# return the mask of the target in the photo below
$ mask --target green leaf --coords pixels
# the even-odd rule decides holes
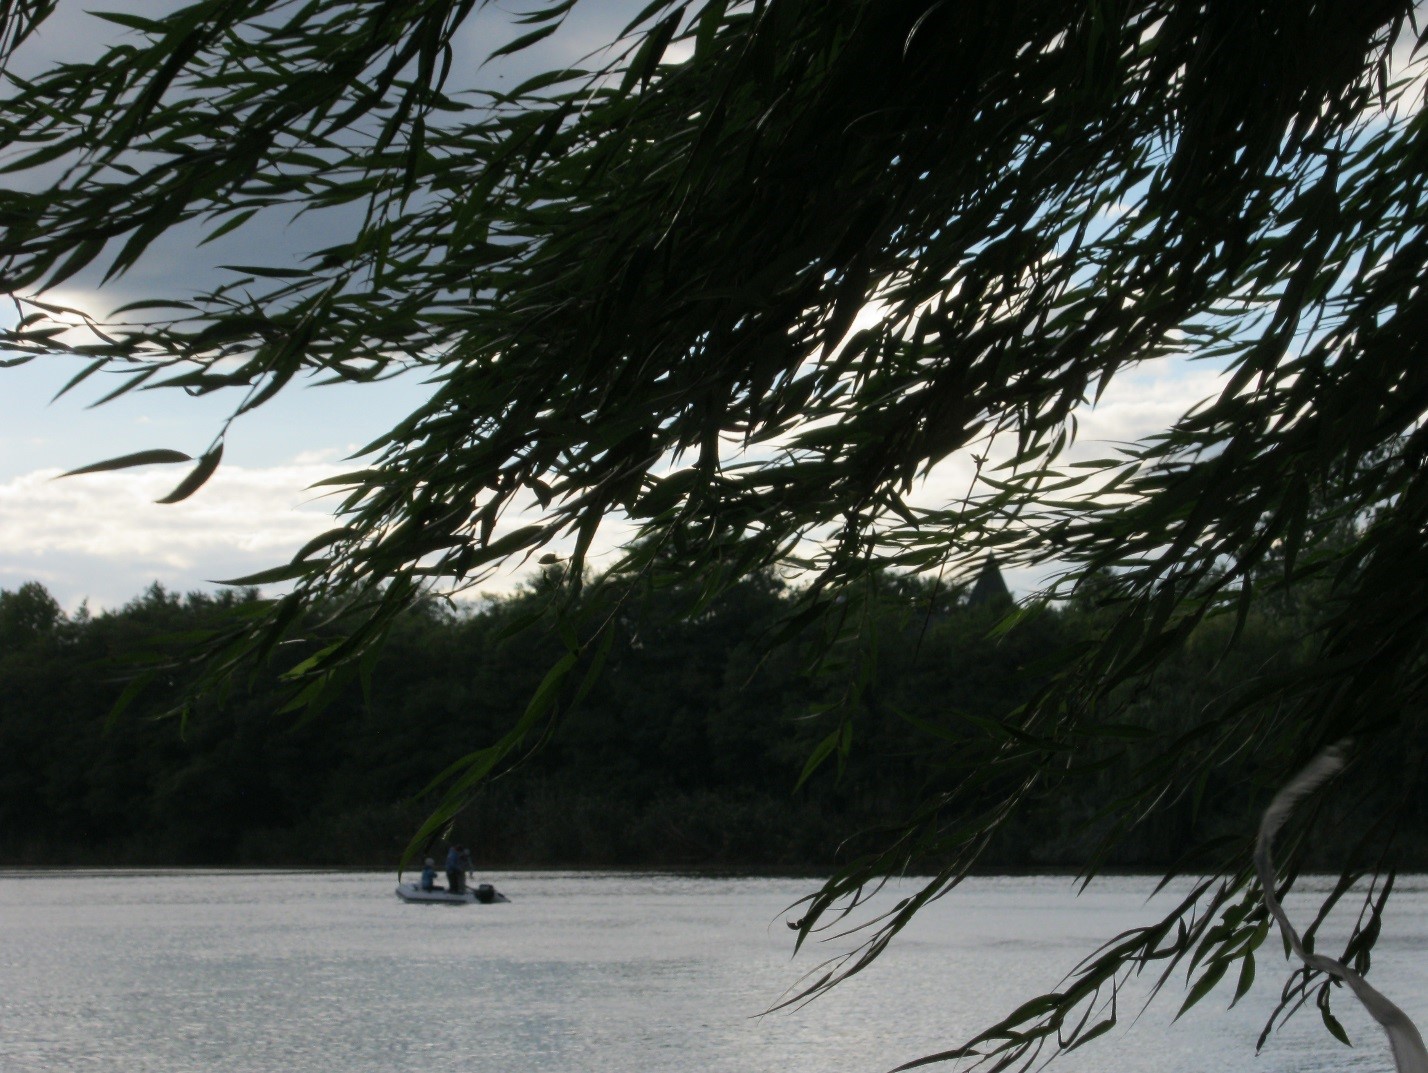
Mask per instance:
[[[1200,977],[1191,988],[1186,998],[1175,1016],[1176,1021],[1208,994],[1224,975],[1228,966],[1228,962],[1221,959],[1211,961]]]
[[[291,269],[273,266],[233,265],[221,265],[224,270],[256,277],[283,280],[303,280],[311,278],[313,274],[309,270],[299,269]]]
[[[222,580],[211,580],[213,584],[237,587],[260,586],[285,581],[318,573],[329,564],[329,560],[318,559],[291,563],[261,571],[238,578]]]
[[[130,312],[154,309],[174,309],[186,311],[197,311],[200,307],[193,303],[174,299],[145,299],[127,303],[111,311],[110,318],[117,317]]]
[[[353,526],[340,526],[328,530],[307,542],[293,557],[294,563],[305,560],[315,552],[342,540],[351,538],[358,532]]]
[[[156,675],[148,673],[129,680],[111,708],[106,717],[105,725],[106,729],[116,725],[123,715],[132,704],[154,680]]]
[[[65,472],[59,476],[66,477],[157,464],[171,464],[192,461],[191,457],[178,451],[163,449],[154,449],[134,453],[95,463]]]
[[[1253,953],[1247,952],[1242,959],[1240,972],[1231,1004],[1232,1008],[1251,989],[1255,976],[1255,961]]]
[[[99,19],[110,22],[125,28],[139,31],[146,34],[162,33],[163,24],[158,22],[135,15],[112,11],[94,10],[87,13]]]
[[[235,230],[251,219],[258,213],[259,209],[255,207],[244,210],[232,215],[219,226],[204,236],[199,245],[205,245]]]
[[[708,55],[712,48],[719,29],[723,22],[727,8],[727,0],[711,0],[705,6],[699,17],[696,33],[696,54]]]
[[[552,709],[567,676],[578,660],[578,653],[567,651],[548,671],[529,702],[518,725],[527,726]]]
[[[1332,1035],[1343,1044],[1347,1046],[1353,1046],[1350,1039],[1342,1025],[1330,1011],[1326,1002],[1319,1005],[1322,1022]]]
[[[844,724],[831,732],[818,743],[808,757],[794,787],[794,792],[798,791],[815,771],[832,755],[843,747],[845,741]]]
[[[216,447],[199,458],[197,466],[168,494],[155,502],[162,504],[172,504],[186,499],[199,489],[214,474],[221,460],[223,447],[220,442]]]
[[[487,63],[491,60],[523,50],[550,36],[560,28],[559,22],[538,29],[519,36],[510,42],[492,52],[487,59]]]
[[[527,79],[510,91],[509,96],[514,99],[538,92],[551,86],[588,77],[588,72],[580,69],[568,68],[543,73]]]
[[[646,35],[625,73],[621,85],[621,91],[625,92],[637,83],[647,86],[664,54],[682,17],[682,10],[677,10],[657,23]]]

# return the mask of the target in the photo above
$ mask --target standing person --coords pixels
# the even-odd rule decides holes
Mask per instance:
[[[465,888],[462,849],[459,845],[452,843],[449,848],[445,863],[445,869],[448,881],[448,889],[453,893],[462,893]]]

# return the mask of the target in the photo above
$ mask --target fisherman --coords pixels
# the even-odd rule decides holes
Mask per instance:
[[[461,846],[453,843],[449,848],[445,863],[445,869],[448,881],[448,889],[453,893],[462,893],[465,888],[465,872],[470,863],[470,859]]]
[[[437,873],[433,859],[429,857],[425,859],[420,881],[420,890],[429,892],[442,889],[435,885],[435,880]]]

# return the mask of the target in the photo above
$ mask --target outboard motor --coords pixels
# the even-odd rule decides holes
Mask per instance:
[[[480,883],[475,889],[475,896],[477,901],[484,904],[491,904],[495,899],[496,892],[492,884],[488,883]]]

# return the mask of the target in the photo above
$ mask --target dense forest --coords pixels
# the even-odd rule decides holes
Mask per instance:
[[[798,593],[772,575],[761,575],[690,615],[694,594],[666,588],[619,609],[615,643],[577,706],[540,730],[458,819],[452,837],[470,844],[479,866],[657,866],[795,869],[833,864],[937,791],[941,758],[968,733],[984,734],[1043,683],[1051,655],[1092,639],[1103,617],[1092,599],[1003,622],[1011,606],[1004,590],[948,589],[895,576],[883,577],[885,611],[859,629],[858,643],[877,652],[853,690],[834,668],[810,669],[805,650],[826,640],[787,632]],[[254,605],[256,591],[174,594],[157,584],[118,611],[67,614],[39,583],[0,593],[0,863],[12,865],[395,865],[432,806],[433,784],[452,761],[489,744],[507,730],[562,649],[558,636],[536,623],[548,595],[539,579],[519,593],[468,605],[431,599],[400,621],[366,680],[340,692],[320,711],[288,710],[289,689],[276,672],[259,668],[222,697],[208,697],[175,717],[185,684],[178,676],[112,715],[137,654],[162,650]],[[1054,807],[1010,818],[982,858],[988,868],[1081,866],[1114,824],[1131,823],[1131,833],[1103,863],[1127,867],[1162,867],[1196,844],[1250,829],[1273,788],[1260,784],[1256,756],[1226,755],[1195,791],[1143,818],[1125,814],[1126,776],[1161,731],[1172,731],[1161,764],[1196,748],[1197,715],[1206,705],[1232,703],[1257,674],[1293,672],[1309,612],[1284,602],[1250,615],[1240,643],[1225,654],[1230,624],[1204,626],[1153,680],[1114,706],[1120,742],[1066,773]],[[1396,850],[1400,864],[1428,865],[1417,742],[1360,760],[1362,795],[1401,792]],[[799,779],[829,729],[820,711],[854,706],[848,755]],[[1327,816],[1323,855],[1350,853],[1353,815]]]

